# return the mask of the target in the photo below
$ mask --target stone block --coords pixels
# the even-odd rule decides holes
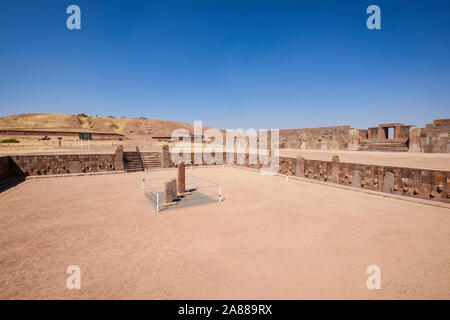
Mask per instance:
[[[81,173],[82,171],[81,161],[70,161],[68,165],[68,169],[70,173]]]
[[[355,187],[361,187],[361,178],[362,172],[359,170],[353,170],[352,179],[352,186]]]
[[[338,156],[333,156],[332,161],[332,175],[331,179],[333,183],[339,183],[340,162],[340,161]]]
[[[421,144],[421,139],[420,137],[421,133],[421,129],[422,128],[413,126],[409,128],[409,151],[412,152],[420,152],[422,151]]]
[[[386,172],[383,178],[383,182],[382,189],[383,192],[387,192],[392,193],[394,189],[394,174],[391,172]]]
[[[164,200],[165,203],[170,203],[177,198],[177,182],[176,178],[165,183],[165,187]]]

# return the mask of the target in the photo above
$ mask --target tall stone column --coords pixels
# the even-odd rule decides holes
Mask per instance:
[[[182,194],[185,193],[185,164],[183,161],[178,164],[178,180],[177,178],[178,185],[177,192],[178,194]]]
[[[123,151],[123,145],[118,145],[115,152],[114,161],[114,169],[118,171],[122,171],[124,170]]]
[[[169,151],[169,147],[168,145],[164,145],[163,147],[162,158],[162,164],[163,168],[168,168],[169,166],[169,155],[170,157]]]
[[[359,134],[358,129],[350,129],[349,132],[348,150],[355,151],[357,151],[359,146]]]

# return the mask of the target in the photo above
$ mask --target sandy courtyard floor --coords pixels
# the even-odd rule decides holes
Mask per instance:
[[[140,178],[153,179],[175,177],[176,170],[163,170],[150,173],[120,174],[29,180],[0,194],[0,299],[54,299],[251,299],[370,298],[450,298],[450,209],[443,208],[294,180],[287,181],[282,177],[261,175],[253,171],[229,167],[187,169],[187,175],[192,174],[221,184],[224,201],[156,213],[148,198],[141,191]],[[81,269],[81,290],[66,289],[66,267],[77,264]],[[366,286],[368,265],[378,265],[381,270],[381,290],[369,290]]]

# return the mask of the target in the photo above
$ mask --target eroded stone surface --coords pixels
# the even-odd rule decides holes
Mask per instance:
[[[383,184],[382,191],[392,193],[394,189],[394,174],[391,172],[386,172],[383,179]]]
[[[340,161],[338,156],[333,156],[332,161],[332,182],[335,183],[339,183],[339,175],[340,165]]]
[[[165,183],[165,195],[164,199],[165,203],[170,203],[177,198],[177,182],[176,178]]]
[[[352,182],[352,186],[355,187],[361,187],[361,178],[362,172],[359,170],[355,170],[353,171]]]
[[[186,193],[185,192],[185,164],[186,163],[182,162],[178,165],[178,185],[177,190],[178,194]]]

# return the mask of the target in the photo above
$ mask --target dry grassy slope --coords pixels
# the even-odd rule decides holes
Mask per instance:
[[[193,125],[178,122],[170,121],[147,119],[130,119],[128,118],[122,119],[106,117],[86,117],[68,114],[39,114],[22,114],[0,118],[0,129],[46,129],[59,130],[68,129],[72,130],[81,129],[85,129],[100,132],[111,132],[123,134],[130,137],[139,136],[170,136],[173,130],[181,128],[186,129],[193,133]]]

